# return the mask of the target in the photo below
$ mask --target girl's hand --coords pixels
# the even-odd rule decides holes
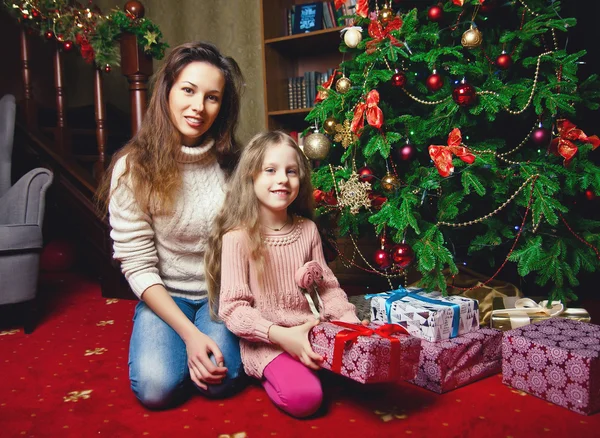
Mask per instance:
[[[362,325],[364,326],[368,326],[370,323],[371,322],[367,319],[363,319],[361,322]]]
[[[188,359],[188,365],[192,381],[200,388],[207,389],[207,384],[219,384],[225,377],[228,369],[224,366],[224,359],[222,354],[216,343],[209,337],[198,330],[186,343],[186,348]],[[210,359],[211,354],[215,363]]]
[[[319,320],[315,319],[298,326],[288,328],[275,325],[271,326],[269,333],[269,338],[274,344],[278,345],[286,352],[309,368],[316,370],[320,368],[319,363],[323,361],[322,357],[313,351],[308,340],[308,333],[313,327],[319,324]]]

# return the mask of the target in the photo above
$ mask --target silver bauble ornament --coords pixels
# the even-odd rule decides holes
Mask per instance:
[[[327,136],[318,132],[314,132],[305,138],[304,143],[303,150],[306,157],[312,160],[320,160],[326,158],[329,152],[331,146],[331,142]]]

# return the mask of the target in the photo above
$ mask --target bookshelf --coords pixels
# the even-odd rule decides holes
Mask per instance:
[[[268,129],[282,129],[288,131],[300,131],[306,128],[304,120],[310,109],[306,107],[290,109],[289,90],[289,78],[301,77],[307,72],[316,71],[325,72],[329,69],[337,67],[343,58],[338,49],[341,40],[339,31],[345,27],[339,26],[317,30],[307,33],[289,34],[288,23],[288,11],[294,6],[315,2],[308,0],[261,0],[261,25],[262,31],[265,111],[266,125]]]

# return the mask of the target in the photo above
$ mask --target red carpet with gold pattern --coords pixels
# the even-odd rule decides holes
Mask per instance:
[[[438,395],[409,384],[366,386],[326,373],[324,383],[327,399],[323,412],[311,419],[295,420],[277,410],[259,385],[251,385],[232,399],[213,401],[194,396],[179,407],[163,412],[148,411],[139,404],[129,389],[127,365],[128,345],[134,301],[102,298],[97,284],[75,274],[53,274],[45,278],[42,294],[42,319],[33,334],[25,335],[22,329],[9,326],[0,328],[0,437],[95,437],[172,436],[256,438],[263,437],[394,437],[400,436],[471,437],[532,437],[595,436],[600,428],[600,414],[585,417],[503,385],[499,374],[443,395]]]

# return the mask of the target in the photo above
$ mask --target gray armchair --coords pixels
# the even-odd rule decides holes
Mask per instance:
[[[13,141],[15,114],[15,101],[13,96],[8,95],[0,99],[0,305],[22,303],[27,305],[25,332],[30,334],[35,324],[33,305],[37,290],[40,254],[43,244],[42,231],[45,203],[45,194],[53,179],[52,172],[44,168],[33,169],[11,186],[11,160]]]

